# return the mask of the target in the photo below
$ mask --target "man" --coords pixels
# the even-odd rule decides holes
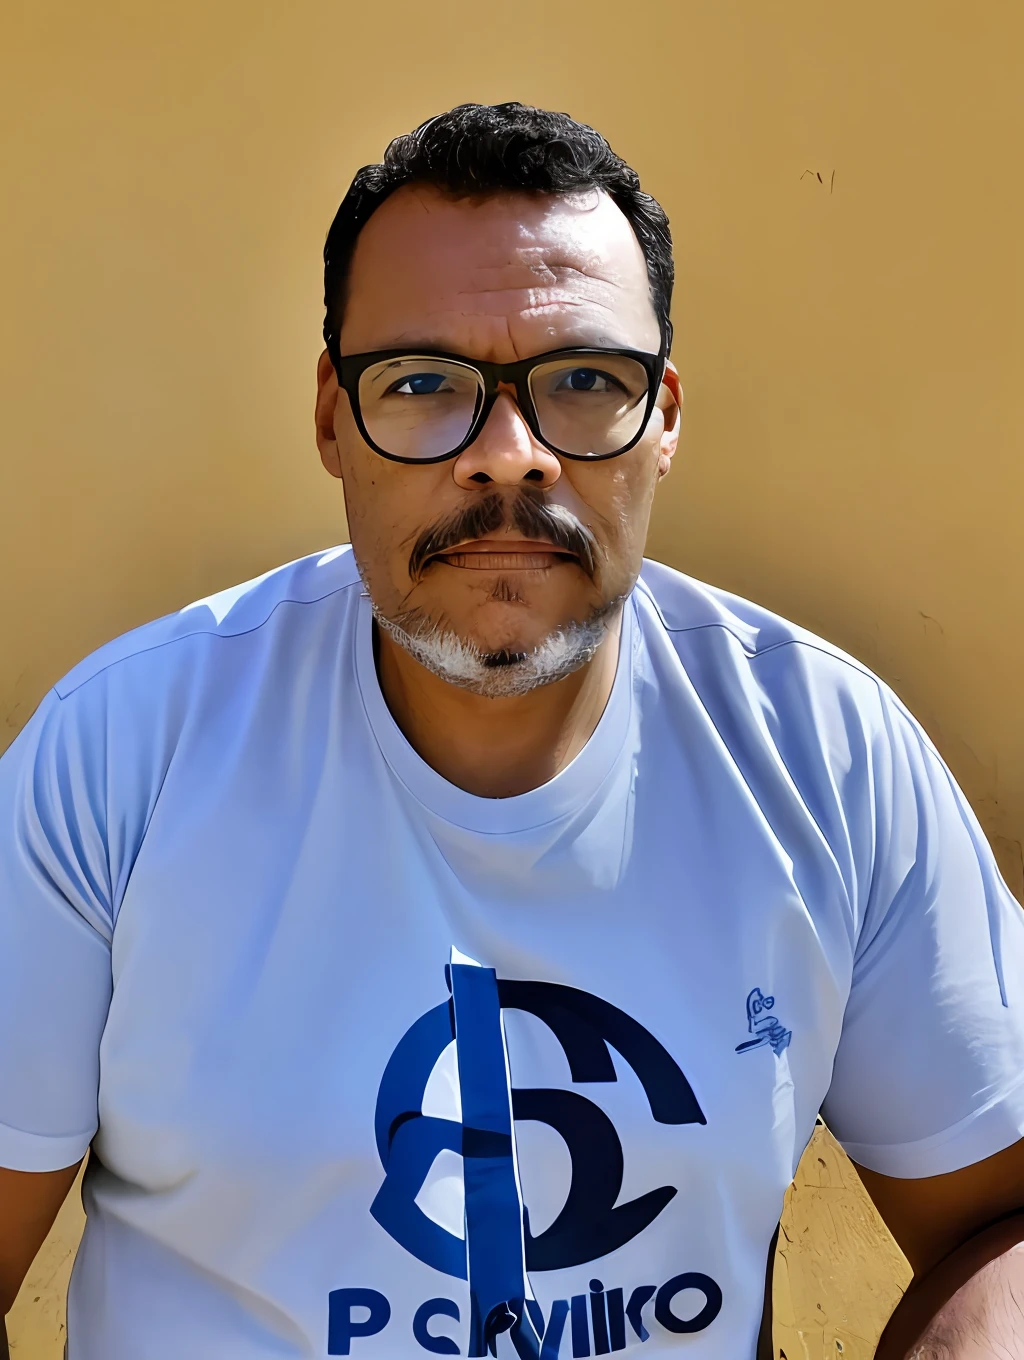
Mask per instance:
[[[844,654],[759,608],[641,559],[653,495],[676,450],[682,395],[670,348],[671,247],[666,216],[597,133],[563,116],[515,105],[461,107],[424,125],[358,174],[328,234],[316,428],[322,462],[344,485],[353,547],[313,555],[109,644],[57,684],[0,765],[0,1165],[0,1279],[7,1308],[88,1147],[87,1225],[70,1292],[70,1360],[222,1360],[227,1357],[589,1356],[625,1352],[734,1360],[755,1355],[772,1232],[819,1108],[849,1151],[918,1276],[879,1353],[900,1357],[928,1327],[919,1356],[1019,1356],[1024,1224],[1024,925],[969,809],[933,748],[891,691]]]

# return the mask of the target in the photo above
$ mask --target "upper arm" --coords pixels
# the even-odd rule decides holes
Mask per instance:
[[[978,823],[949,772],[914,722],[891,699],[887,706],[888,734],[877,738],[873,783],[875,847],[843,1024],[822,1115],[854,1161],[878,1177],[869,1177],[884,1213],[887,1203],[898,1225],[903,1204],[922,1215],[929,1200],[951,1214],[990,1184],[984,1163],[1007,1148],[1006,1165],[1016,1165],[1011,1147],[1024,1135],[1024,914],[1003,882]]]
[[[1002,880],[982,831],[952,776],[913,720],[891,699],[886,703],[887,732],[876,739],[872,784],[875,848],[843,1025],[823,1115],[857,1166],[869,1194],[918,1277],[996,1219],[1024,1208],[1024,913]]]
[[[28,1173],[61,1172],[81,1161],[98,1127],[99,1048],[111,996],[111,915],[106,840],[105,735],[99,727],[72,720],[51,695],[0,761],[0,1167]]]
[[[72,1184],[98,1124],[99,1047],[111,992],[111,923],[106,824],[104,740],[95,738],[100,729],[72,722],[52,693],[0,761],[0,1315],[8,1311]]]
[[[0,1318],[10,1310],[26,1273],[52,1225],[60,1208],[73,1184],[80,1163],[54,1171],[27,1173],[0,1168]]]

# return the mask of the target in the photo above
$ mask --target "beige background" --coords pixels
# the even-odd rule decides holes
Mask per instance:
[[[460,100],[517,98],[563,108],[601,128],[667,207],[675,229],[679,271],[676,356],[687,391],[683,459],[659,497],[651,554],[795,617],[855,653],[891,682],[927,725],[979,812],[1014,890],[1024,892],[1024,707],[1020,704],[1022,557],[1021,253],[1024,11],[1016,0],[905,0],[637,3],[524,0],[514,6],[235,0],[4,0],[0,12],[0,255],[4,276],[0,326],[0,749],[17,732],[46,688],[82,654],[128,626],[344,536],[342,499],[318,466],[309,421],[320,316],[319,256],[326,226],[353,170],[422,118]],[[829,1333],[842,1287],[831,1268],[871,1225],[838,1156],[826,1144],[823,1170],[812,1157],[793,1211],[807,1214],[785,1269],[802,1270],[788,1357],[870,1353],[869,1344]],[[48,1305],[25,1293],[14,1335],[21,1360],[52,1354],[19,1332]],[[855,1302],[851,1336],[869,1336],[879,1294],[873,1283]],[[890,1293],[900,1271],[864,1248],[863,1271],[883,1266]],[[46,1260],[66,1255],[71,1226]]]

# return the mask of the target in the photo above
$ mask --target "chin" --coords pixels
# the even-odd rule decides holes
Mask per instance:
[[[436,607],[427,606],[424,612],[436,619],[444,618],[446,626],[483,652],[504,650],[532,651],[554,633],[589,619],[604,605],[596,591],[561,591],[555,583],[525,585],[503,578],[490,588],[484,598],[439,600]]]
[[[378,615],[378,623],[419,662],[442,680],[488,698],[511,698],[559,680],[586,665],[596,654],[606,635],[605,620],[596,618],[585,624],[569,622],[556,625],[536,641],[522,633],[479,636],[461,636],[453,629],[419,623],[412,634],[400,623]]]
[[[622,603],[622,596],[608,602],[576,602],[577,609],[556,610],[557,601],[546,599],[543,607],[531,608],[523,602],[493,599],[493,595],[469,608],[421,598],[408,600],[406,609],[389,616],[371,598],[377,622],[400,646],[435,675],[453,684],[489,698],[512,697],[563,678],[588,663],[607,637],[608,625]]]
[[[576,620],[545,615],[525,618],[521,609],[511,618],[494,618],[482,622],[477,617],[464,628],[460,627],[458,618],[449,616],[447,621],[452,632],[481,655],[486,656],[504,653],[531,654],[553,636],[574,626]]]

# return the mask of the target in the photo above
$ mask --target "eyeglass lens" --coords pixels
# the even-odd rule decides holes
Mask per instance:
[[[428,356],[409,355],[378,362],[364,370],[359,379],[359,404],[367,434],[380,449],[397,457],[417,460],[443,457],[461,445],[469,433],[485,398],[481,373],[468,365]],[[542,438],[559,451],[579,457],[610,455],[624,448],[638,435],[646,408],[648,373],[641,363],[624,355],[558,355],[532,369],[528,384]]]

